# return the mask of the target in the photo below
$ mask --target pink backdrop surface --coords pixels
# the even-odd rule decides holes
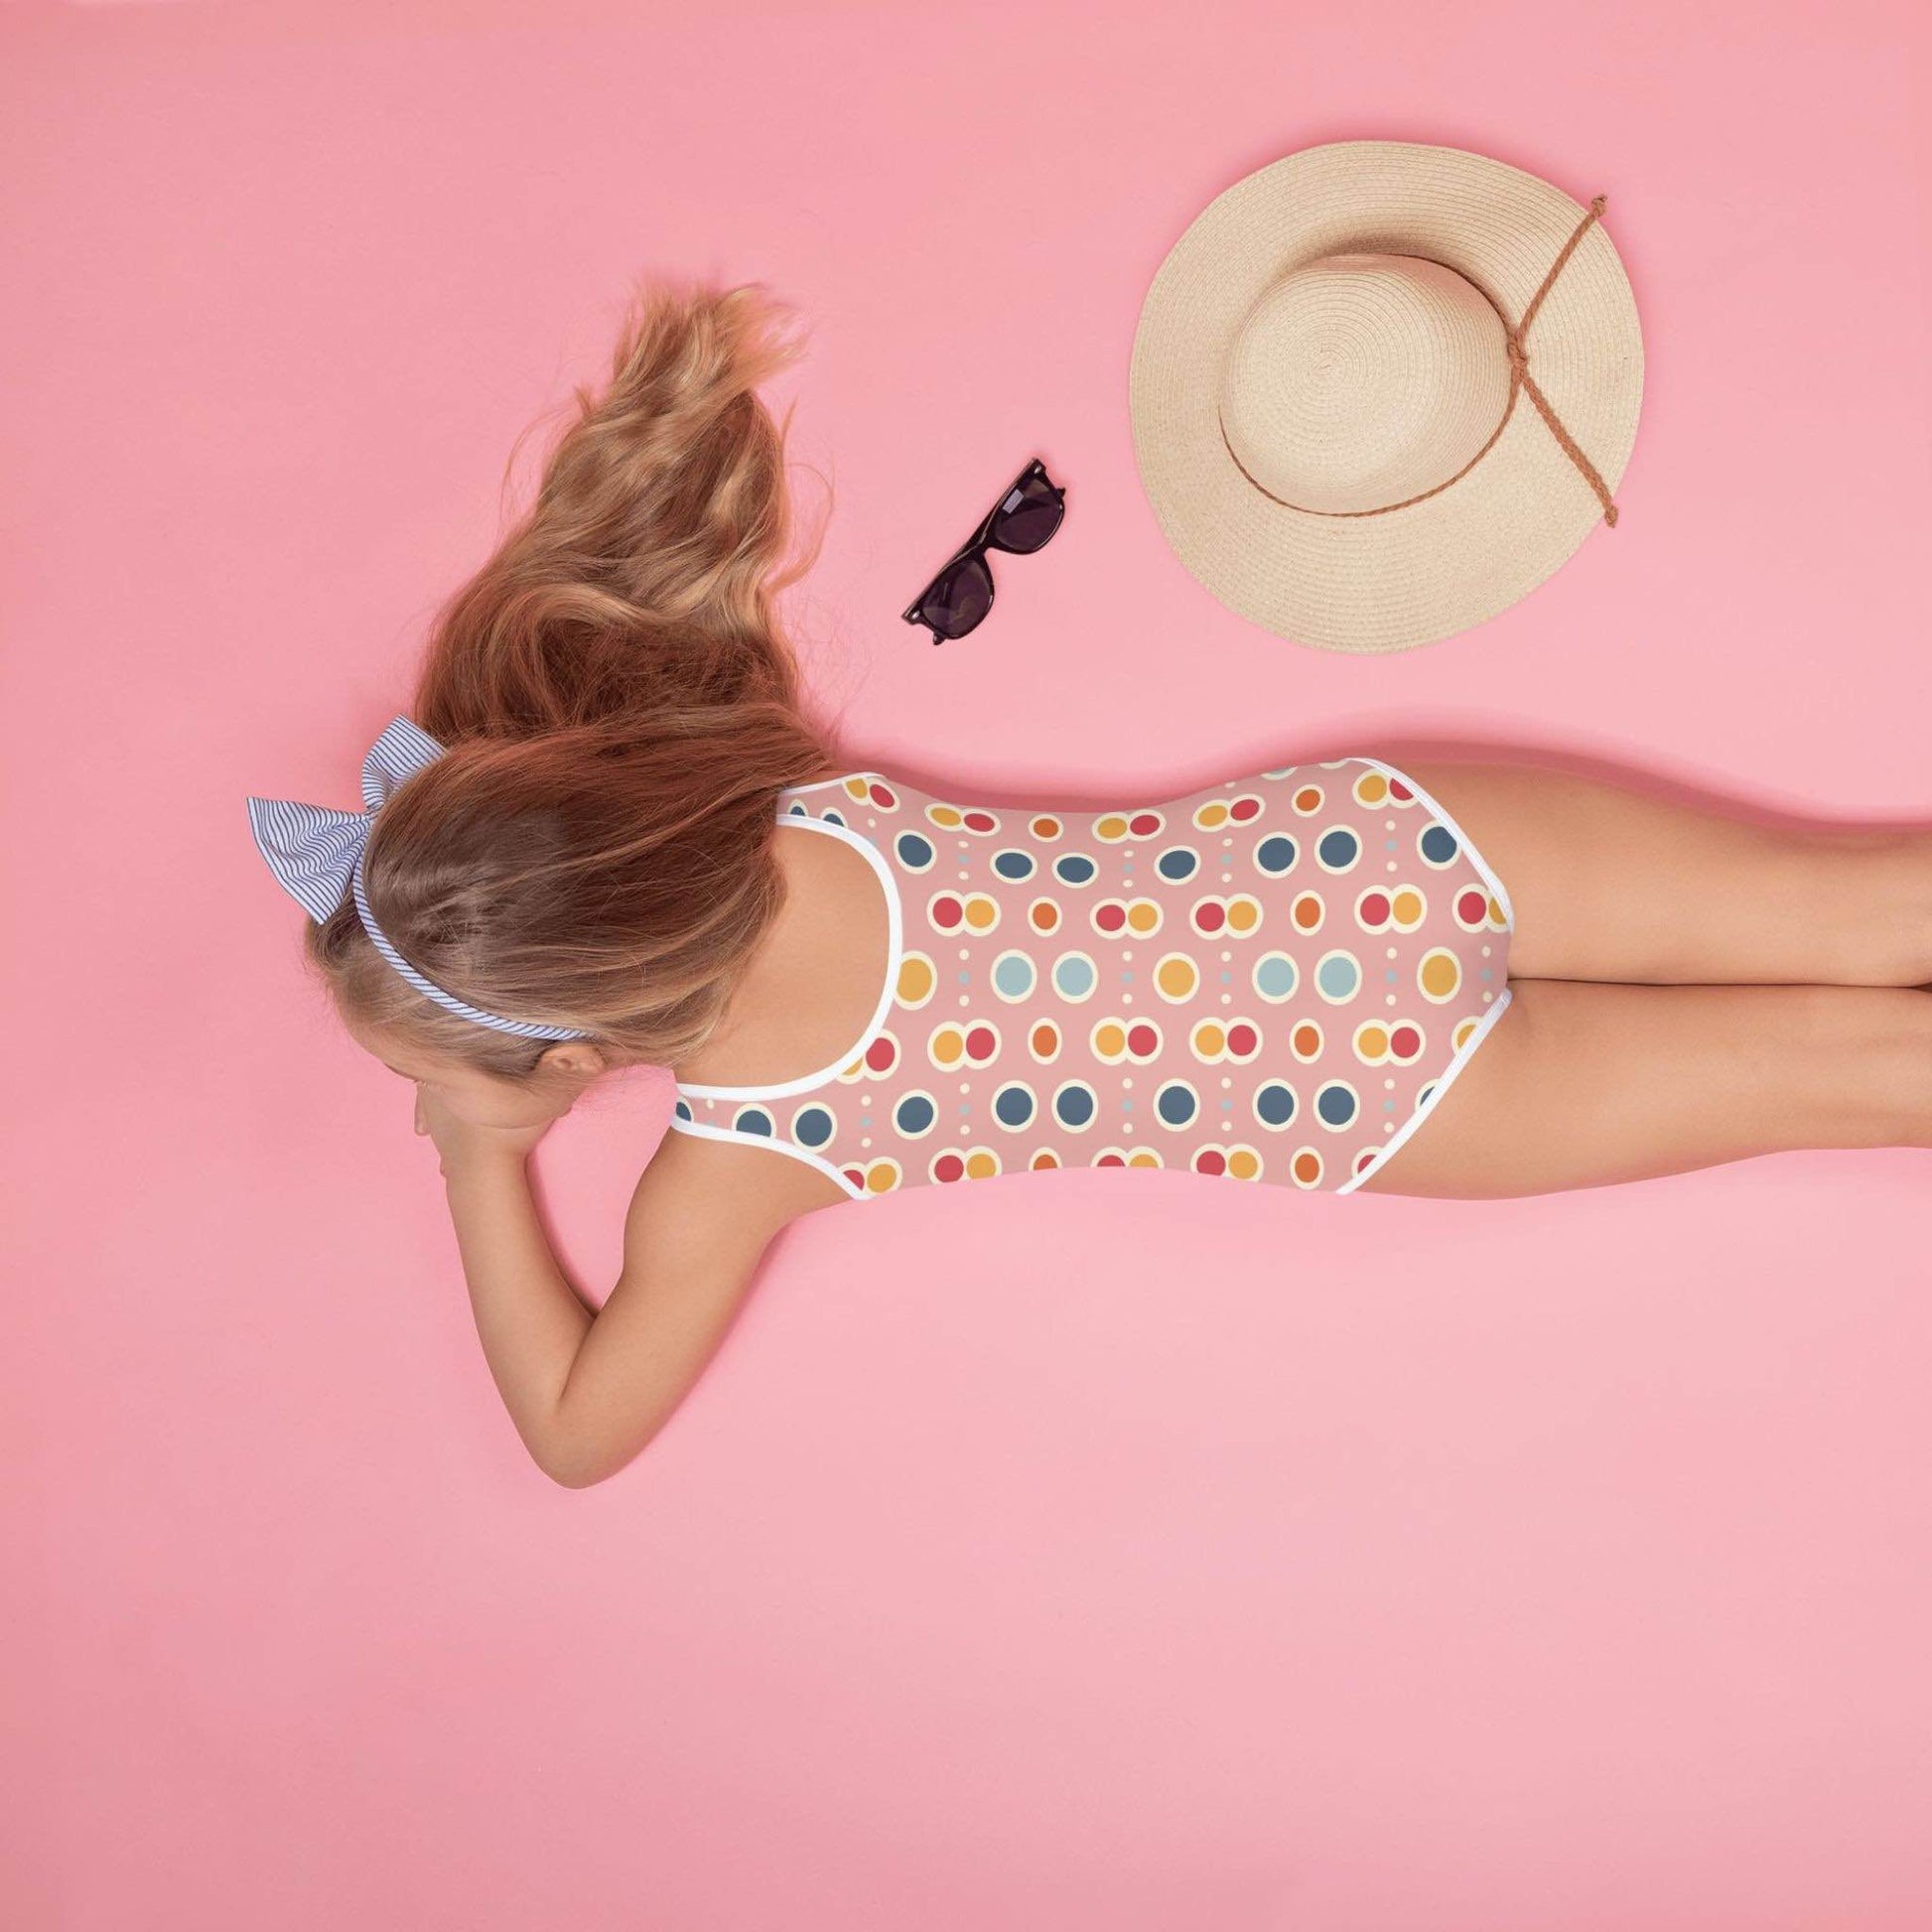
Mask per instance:
[[[713,1370],[643,1459],[590,1492],[553,1488],[517,1446],[475,1338],[431,1146],[411,1136],[409,1089],[348,1043],[296,968],[298,918],[246,839],[247,790],[354,806],[360,754],[404,698],[427,613],[486,553],[516,436],[601,372],[630,278],[649,269],[769,280],[814,330],[786,388],[804,513],[838,498],[825,560],[793,608],[812,680],[855,755],[983,798],[1155,796],[1298,758],[1450,743],[1527,747],[1800,812],[1928,815],[1927,14],[1908,4],[1030,7],[181,4],[0,7],[1,316],[9,1030],[4,1922],[25,1928],[534,1928],[1404,1932],[1918,1928],[1932,1921],[1932,1307],[1925,1156],[1798,1156],[1613,1190],[1495,1205],[1311,1197],[1168,1173],[1032,1175],[828,1210],[782,1235]],[[1379,662],[1298,649],[1224,612],[1166,550],[1134,471],[1125,378],[1140,298],[1168,246],[1215,192],[1286,151],[1363,135],[1474,147],[1607,202],[1647,334],[1648,393],[1622,516],[1526,602],[1461,639]],[[637,1076],[580,1106],[537,1159],[566,1259],[600,1296],[669,1093]],[[969,643],[934,651],[896,613],[1005,479],[1037,452],[1070,489],[1052,551],[1002,571],[997,616]]]

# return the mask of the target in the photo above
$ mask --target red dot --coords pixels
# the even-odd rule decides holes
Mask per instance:
[[[856,1186],[864,1188],[866,1177],[864,1169],[854,1167],[842,1170],[845,1178]]]
[[[1135,1055],[1149,1055],[1158,1049],[1158,1036],[1152,1025],[1141,1023],[1130,1028],[1128,1035],[1128,1050]]]
[[[1196,1160],[1196,1171],[1208,1174],[1220,1174],[1226,1171],[1226,1160],[1217,1148],[1209,1148],[1201,1151]]]
[[[1387,896],[1379,892],[1366,895],[1359,905],[1359,916],[1364,924],[1373,927],[1386,923],[1391,913],[1390,901]]]
[[[875,781],[870,787],[870,793],[873,801],[884,809],[895,809],[897,802],[896,793],[888,786]]]
[[[1390,795],[1401,802],[1408,802],[1413,798],[1414,794],[1408,786],[1399,780],[1391,779],[1389,783]]]
[[[948,1153],[939,1157],[934,1164],[933,1173],[938,1181],[952,1181],[962,1177],[965,1171],[963,1159],[957,1153]]]
[[[1097,1157],[1093,1165],[1098,1168],[1121,1168],[1125,1166],[1125,1161],[1123,1157],[1116,1153],[1109,1152]]]
[[[897,1058],[897,1044],[889,1035],[882,1035],[869,1044],[865,1056],[866,1065],[875,1072],[885,1071],[893,1065]]]
[[[1394,1030],[1390,1037],[1390,1050],[1398,1059],[1409,1059],[1421,1050],[1422,1041],[1419,1031],[1412,1026],[1400,1026]]]
[[[1105,932],[1112,933],[1120,930],[1125,926],[1126,908],[1117,902],[1109,901],[1103,903],[1096,908],[1094,916],[1096,927]]]
[[[1130,829],[1136,836],[1151,836],[1159,830],[1162,822],[1158,814],[1150,812],[1137,815],[1129,821]]]
[[[1225,908],[1214,901],[1203,901],[1195,906],[1194,919],[1196,927],[1203,932],[1211,932],[1219,930],[1225,922]]]
[[[941,895],[933,902],[930,915],[932,923],[941,930],[949,930],[959,923],[963,914],[962,901],[950,895]]]
[[[1228,1030],[1227,1044],[1229,1049],[1238,1054],[1246,1054],[1255,1050],[1259,1043],[1259,1036],[1256,1029],[1247,1022],[1237,1023]]]
[[[1229,808],[1229,817],[1244,823],[1258,815],[1261,809],[1261,801],[1253,797],[1242,797],[1233,801]]]
[[[994,830],[996,822],[992,815],[983,811],[970,811],[964,814],[963,822],[967,829],[978,832]]]
[[[995,1049],[995,1035],[990,1028],[980,1026],[972,1029],[966,1036],[966,1051],[975,1061],[990,1057]]]
[[[1479,923],[1486,917],[1487,901],[1485,895],[1478,891],[1470,890],[1460,895],[1457,901],[1458,914],[1466,923]]]

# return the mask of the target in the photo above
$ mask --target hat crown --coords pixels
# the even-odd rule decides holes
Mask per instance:
[[[1352,252],[1326,255],[1299,265],[1267,285],[1241,320],[1223,366],[1219,414],[1229,449],[1253,481],[1287,504],[1329,514],[1365,513],[1405,502],[1451,480],[1480,453],[1503,419],[1510,393],[1508,339],[1503,319],[1484,291],[1443,263],[1412,255]]]

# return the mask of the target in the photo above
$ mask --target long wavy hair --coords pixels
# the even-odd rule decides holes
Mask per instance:
[[[832,740],[803,712],[797,662],[773,613],[773,598],[815,562],[822,535],[793,560],[783,433],[754,391],[799,352],[781,327],[790,312],[757,283],[721,290],[645,282],[625,317],[605,392],[576,388],[576,409],[546,459],[535,498],[486,563],[436,614],[409,714],[448,754],[404,782],[376,815],[365,858],[365,886],[376,920],[408,960],[435,982],[485,1011],[584,1030],[619,1061],[676,1065],[709,1038],[747,962],[784,900],[772,843],[779,790],[840,768]],[[307,932],[305,948],[342,1014],[441,1058],[511,1080],[528,1080],[549,1043],[475,1024],[420,995],[375,952],[349,899]]]

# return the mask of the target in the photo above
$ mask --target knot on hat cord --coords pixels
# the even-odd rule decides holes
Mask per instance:
[[[1618,510],[1601,477],[1560,419],[1528,370],[1528,349],[1524,340],[1540,306],[1588,228],[1601,216],[1607,200],[1600,194],[1592,200],[1583,220],[1577,225],[1529,303],[1520,322],[1506,333],[1506,346],[1511,368],[1511,392],[1502,423],[1506,424],[1519,389],[1528,395],[1557,442],[1592,489],[1603,508],[1603,521],[1613,528],[1618,520]]]
[[[1505,325],[1505,348],[1510,367],[1509,392],[1501,418],[1482,448],[1455,474],[1430,489],[1393,504],[1358,511],[1313,511],[1309,513],[1355,518],[1381,515],[1409,507],[1439,494],[1466,476],[1497,443],[1510,421],[1519,394],[1527,394],[1561,448],[1591,488],[1602,506],[1604,523],[1614,528],[1619,513],[1603,479],[1569,432],[1530,373],[1526,336],[1544,300],[1590,226],[1602,216],[1607,198],[1599,194],[1588,204],[1587,211],[1558,254],[1515,326]],[[1256,487],[1272,496],[1246,470],[1228,444],[1228,454]],[[1221,434],[1226,445],[1225,425]]]

